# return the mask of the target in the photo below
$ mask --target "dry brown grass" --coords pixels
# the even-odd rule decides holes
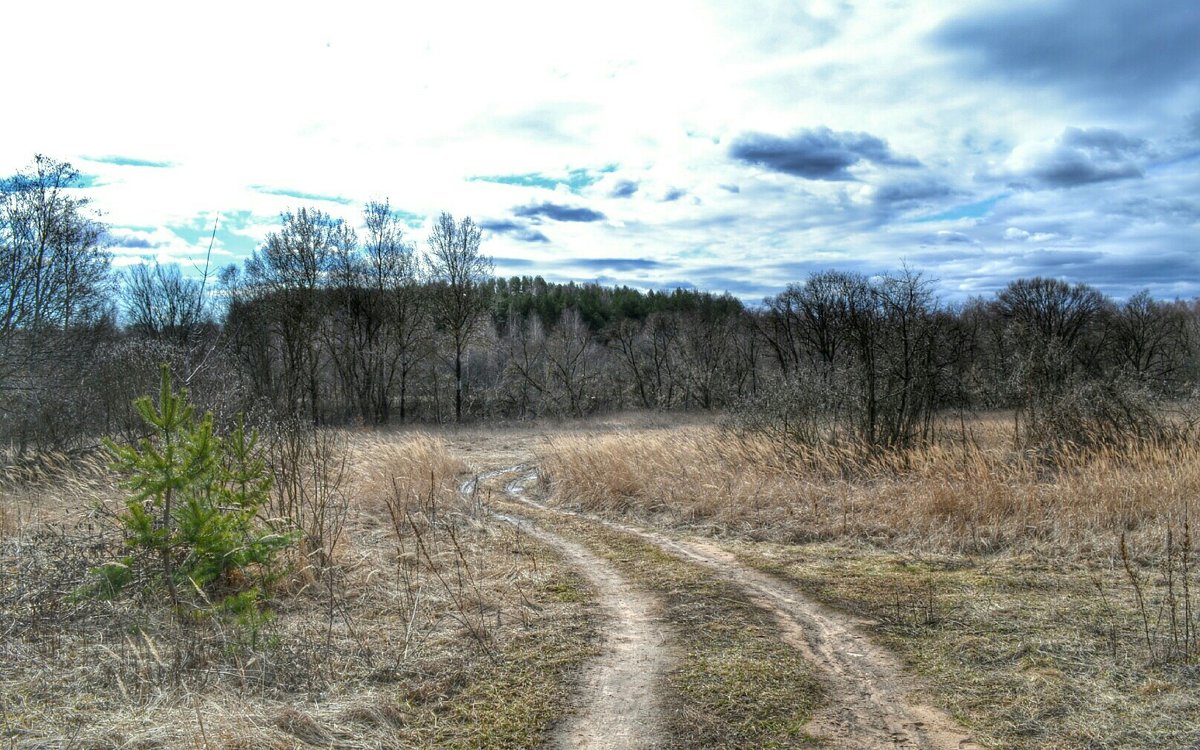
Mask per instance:
[[[1053,458],[1012,450],[1002,424],[984,420],[972,426],[971,439],[949,441],[903,454],[869,457],[849,449],[804,450],[762,436],[741,434],[710,425],[587,436],[556,436],[544,449],[542,469],[557,498],[590,511],[642,513],[670,524],[712,525],[758,538],[794,541],[865,539],[876,545],[964,552],[1009,550],[1055,554],[1115,553],[1114,541],[1124,532],[1145,545],[1160,544],[1164,526],[1200,508],[1200,443],[1186,443],[1168,447],[1138,444]]]
[[[428,494],[431,490],[445,497],[455,498],[458,476],[466,471],[466,465],[452,456],[444,440],[424,433],[410,433],[399,438],[383,434],[361,433],[350,441],[350,472],[354,495],[360,507],[366,510],[386,512],[388,499],[398,492],[408,501],[414,501]]]
[[[0,506],[0,537],[5,537],[15,535],[17,531],[18,522],[16,504],[10,501],[10,498],[6,496]]]
[[[73,523],[100,504],[112,508],[120,505],[115,478],[109,472],[107,455],[98,449],[70,455],[61,453],[22,455],[9,451],[0,451],[0,535],[17,534],[20,528],[44,526],[50,524]]]
[[[18,485],[20,522],[0,542],[0,660],[0,746],[22,748],[64,746],[218,748],[255,747],[517,747],[533,745],[565,702],[565,672],[587,656],[591,631],[583,612],[588,597],[578,579],[537,543],[505,525],[485,523],[479,505],[458,495],[461,466],[440,439],[420,434],[346,433],[333,442],[346,448],[343,491],[350,503],[332,559],[283,581],[273,593],[271,620],[248,626],[223,617],[175,617],[157,596],[104,601],[78,595],[91,567],[115,555],[121,542],[112,524],[91,512],[97,500],[119,501],[110,477],[96,481],[88,470]]]
[[[1200,443],[1142,444],[1041,456],[1012,449],[1011,424],[999,418],[973,422],[942,443],[901,455],[877,456],[844,447],[815,452],[709,425],[634,430],[597,436],[556,436],[544,444],[542,462],[547,493],[557,503],[725,538],[745,562],[793,581],[811,596],[870,621],[874,632],[926,679],[936,703],[947,706],[992,746],[1022,748],[1193,748],[1200,742],[1200,691],[1195,682],[1200,609],[1193,600],[1200,589],[1189,530],[1200,504]]]

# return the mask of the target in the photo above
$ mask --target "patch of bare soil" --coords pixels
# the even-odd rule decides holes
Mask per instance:
[[[608,563],[574,542],[569,541],[516,516],[494,514],[497,518],[513,525],[557,550],[567,564],[582,574],[594,590],[595,601],[604,618],[602,654],[586,667],[579,678],[576,711],[557,726],[549,744],[553,748],[606,750],[620,748],[655,748],[665,745],[661,728],[661,700],[659,689],[668,660],[659,614],[661,607],[655,598],[633,587]],[[517,475],[502,488],[506,496],[519,502],[525,501],[525,486],[537,478],[524,464],[512,468],[487,472],[463,486],[464,493],[472,493],[481,488],[476,482],[490,483]]]

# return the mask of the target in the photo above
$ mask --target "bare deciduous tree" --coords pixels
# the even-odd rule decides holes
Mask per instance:
[[[286,413],[296,415],[306,407],[313,422],[321,420],[320,378],[321,360],[318,333],[322,317],[323,306],[320,292],[325,288],[336,259],[352,252],[357,240],[354,231],[341,220],[315,209],[301,208],[296,213],[286,212],[282,215],[282,229],[267,236],[265,244],[247,260],[243,293],[249,293],[265,306],[273,340],[279,344],[282,367],[280,389]]]
[[[184,277],[178,264],[161,265],[138,264],[130,268],[124,280],[124,310],[128,329],[147,338],[183,344],[188,342],[208,319],[208,309],[200,281]]]
[[[1085,284],[1069,284],[1059,279],[1039,278],[1015,280],[998,293],[993,307],[1004,334],[1005,359],[1004,366],[1010,398],[1016,409],[1014,417],[1019,427],[1036,442],[1047,424],[1054,423],[1062,408],[1071,408],[1069,396],[1084,381],[1099,376],[1105,365],[1104,351],[1109,333],[1107,324],[1113,311],[1111,302],[1097,290]]]
[[[29,169],[18,173],[0,186],[0,334],[17,329],[38,330],[47,327],[63,329],[84,322],[102,312],[107,305],[105,284],[110,258],[102,246],[103,226],[87,209],[87,201],[68,192],[80,182],[80,174],[69,164],[38,155]]]
[[[1122,367],[1134,378],[1160,392],[1171,393],[1178,391],[1187,375],[1187,366],[1194,343],[1189,311],[1181,302],[1162,302],[1152,299],[1148,292],[1143,290],[1127,300],[1119,309],[1113,320],[1113,350]]]
[[[507,373],[513,382],[511,387],[513,407],[519,417],[537,416],[547,387],[545,375],[546,363],[546,338],[540,316],[530,315],[523,319],[514,313],[509,316],[505,334],[500,340],[501,353]]]
[[[580,417],[591,411],[594,388],[601,372],[600,359],[603,350],[596,344],[576,308],[565,309],[558,323],[546,339],[545,354],[549,382],[553,384],[553,391],[558,403],[558,412]]]
[[[104,227],[88,207],[88,202],[72,192],[81,183],[81,174],[70,165],[38,154],[31,165],[0,184],[0,396],[14,401],[0,405],[5,415],[21,426],[8,429],[20,432],[19,440],[24,443],[31,425],[62,422],[62,416],[51,413],[74,398],[73,389],[81,388],[79,374],[87,372],[86,361],[102,337],[95,335],[98,328],[111,328],[113,294],[109,276],[110,256],[103,247]]]
[[[410,377],[415,367],[424,357],[428,336],[426,294],[421,282],[421,269],[413,246],[405,240],[403,223],[386,201],[369,203],[364,211],[365,233],[363,249],[367,276],[365,285],[380,295],[385,324],[388,356],[383,364],[384,373],[377,398],[383,422],[388,419],[389,395],[398,386],[400,420],[405,420]]]
[[[453,352],[455,380],[455,421],[461,421],[464,383],[464,355],[488,304],[486,284],[493,270],[492,259],[480,253],[481,231],[469,216],[456,223],[451,214],[443,212],[434,223],[429,239],[428,269],[433,286],[432,302],[435,321],[448,335]]]

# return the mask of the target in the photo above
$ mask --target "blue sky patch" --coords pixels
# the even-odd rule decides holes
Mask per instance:
[[[94,175],[81,172],[72,187],[83,189],[88,189],[106,185],[98,175]]]
[[[537,172],[524,174],[504,175],[478,176],[468,178],[474,182],[487,182],[524,187],[540,188],[553,190],[559,182]]]
[[[980,201],[955,207],[943,212],[929,216],[913,219],[914,223],[957,220],[967,218],[981,218],[985,216],[1001,201],[1010,196],[1005,193]]]
[[[262,217],[258,217],[250,211],[235,211],[221,214],[217,226],[215,247],[234,254],[240,258],[248,256],[256,249],[257,244],[254,238],[237,232],[261,222]],[[211,216],[198,216],[185,224],[171,224],[166,227],[189,245],[202,250],[206,250],[213,235],[214,222]]]
[[[418,228],[423,225],[425,219],[425,215],[398,209],[392,209],[392,215],[402,221],[411,228]]]
[[[119,166],[125,166],[149,168],[169,168],[175,166],[173,162],[141,159],[132,157],[114,156],[106,156],[102,157],[83,157],[84,160],[97,163],[109,164]]]
[[[276,188],[260,185],[251,185],[250,189],[263,194],[287,197],[308,201],[330,202],[342,205],[350,205],[353,201],[348,198],[320,194],[281,188]]]
[[[515,186],[553,190],[561,184],[566,186],[574,194],[600,181],[604,175],[614,172],[618,166],[614,164],[608,164],[596,169],[588,168],[577,168],[569,169],[562,178],[540,172],[505,175],[482,175],[469,178],[473,182],[488,182]]]
[[[565,182],[573,193],[577,193],[599,181],[604,175],[616,171],[616,165],[609,164],[596,170],[581,168],[573,169],[569,171]]]

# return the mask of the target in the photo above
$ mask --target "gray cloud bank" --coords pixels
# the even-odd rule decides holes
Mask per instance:
[[[1099,104],[1107,106],[1146,101],[1169,93],[1182,85],[1194,85],[1200,74],[1200,3],[1135,0],[1064,0],[998,6],[995,10],[954,19],[935,32],[933,42],[960,54],[972,74],[1028,85],[1061,88],[1066,94],[1094,97]]]
[[[731,144],[729,153],[732,158],[747,164],[805,179],[839,181],[856,179],[848,170],[863,161],[884,165],[912,167],[920,165],[918,161],[893,154],[886,141],[866,133],[836,132],[824,127],[797,131],[787,138],[753,131],[740,135]]]
[[[585,207],[575,207],[547,202],[520,207],[513,210],[516,216],[533,219],[547,218],[555,221],[566,222],[592,222],[604,220],[606,216],[602,213]]]
[[[1106,181],[1139,178],[1145,175],[1137,159],[1147,151],[1145,141],[1128,137],[1114,130],[1099,128],[1084,130],[1072,127],[1065,130],[1055,148],[1031,170],[1030,176],[1043,185],[1055,188],[1066,188]]]

